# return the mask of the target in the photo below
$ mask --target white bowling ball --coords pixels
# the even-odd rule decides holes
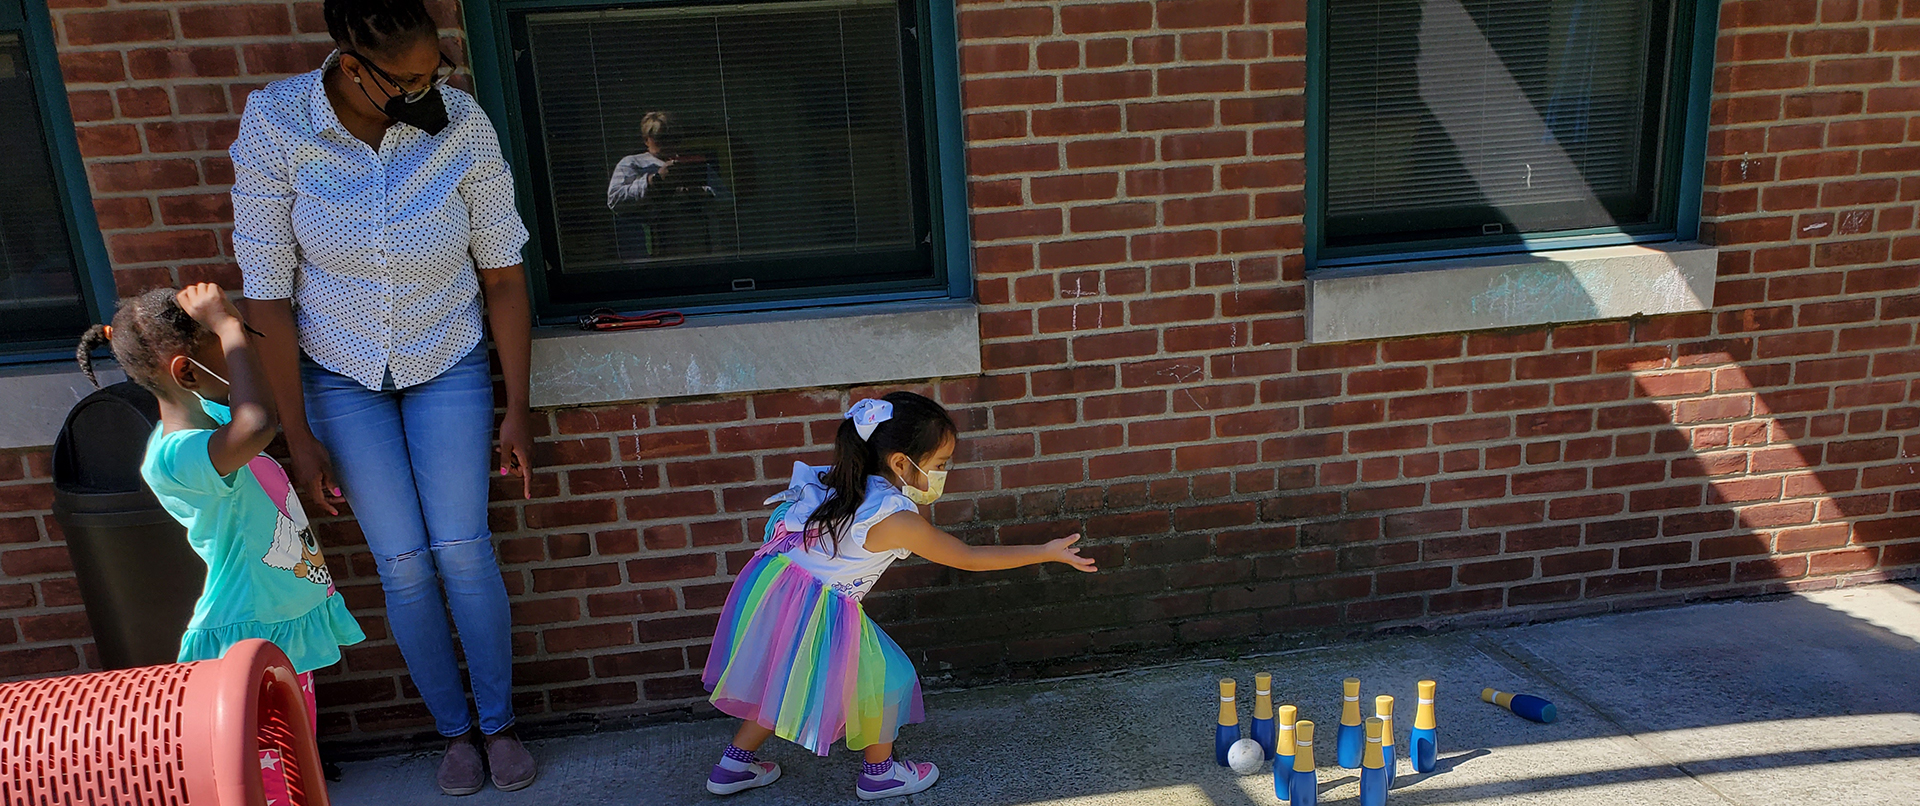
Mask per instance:
[[[1265,758],[1262,746],[1254,740],[1242,738],[1229,747],[1227,755],[1228,765],[1235,772],[1244,775],[1260,771],[1264,765]]]

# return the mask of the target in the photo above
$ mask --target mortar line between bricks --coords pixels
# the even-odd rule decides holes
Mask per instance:
[[[1584,706],[1613,728],[1618,736],[1627,740],[1658,761],[1680,772],[1703,789],[1727,803],[1736,806],[1749,806],[1745,802],[1732,797],[1703,779],[1684,763],[1676,761],[1642,739],[1639,733],[1629,728],[1615,715],[1595,701],[1582,696],[1558,674],[1552,663],[1521,647],[1506,645],[1482,630],[1469,634],[1468,643],[1478,652],[1492,662],[1516,672],[1541,679],[1568,698]]]

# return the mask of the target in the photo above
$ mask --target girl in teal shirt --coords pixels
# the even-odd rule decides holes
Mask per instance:
[[[248,330],[220,286],[204,282],[180,291],[157,289],[122,302],[110,326],[95,326],[83,337],[76,356],[92,381],[91,351],[106,342],[126,375],[157,396],[162,420],[148,440],[141,473],[165,509],[187,529],[189,544],[208,565],[206,583],[181,642],[179,662],[220,658],[235,642],[258,637],[275,643],[291,659],[313,717],[312,671],[337,663],[341,647],[364,641],[364,634],[337,593],[299,501],[280,466],[262,452],[277,432],[277,414],[249,344]],[[278,760],[262,754],[269,802],[276,802]]]

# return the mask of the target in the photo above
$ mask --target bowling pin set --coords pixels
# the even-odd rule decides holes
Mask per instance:
[[[1239,762],[1250,752],[1244,745],[1236,752],[1236,743],[1256,743],[1265,760],[1271,761],[1276,797],[1295,806],[1316,806],[1318,791],[1314,752],[1315,723],[1300,718],[1295,704],[1273,705],[1270,674],[1256,674],[1251,739],[1242,739],[1235,696],[1237,683],[1231,679],[1220,680],[1220,704],[1216,730],[1216,762],[1249,773]],[[1340,721],[1334,738],[1339,766],[1360,771],[1361,806],[1382,806],[1393,783],[1400,751],[1394,740],[1393,716],[1394,698],[1386,694],[1374,697],[1374,716],[1361,719],[1360,679],[1344,679]],[[1409,757],[1416,772],[1432,773],[1437,760],[1437,725],[1434,713],[1435,681],[1427,680],[1417,683],[1417,709],[1410,740]],[[1495,693],[1515,701],[1511,709],[1520,714],[1519,695],[1505,695],[1488,689],[1483,698],[1492,703]]]

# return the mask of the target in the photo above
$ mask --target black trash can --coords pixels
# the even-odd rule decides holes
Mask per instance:
[[[157,401],[149,392],[129,381],[103,388],[85,397],[70,412],[53,450],[54,515],[62,527],[102,665],[110,670],[175,662],[180,640],[204,584],[206,567],[187,542],[185,530],[160,505],[139,474],[145,447],[159,417]]]

